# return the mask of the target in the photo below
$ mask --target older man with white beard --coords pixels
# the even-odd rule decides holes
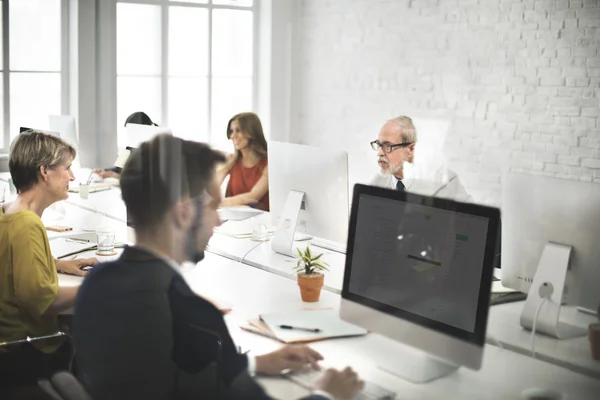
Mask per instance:
[[[433,179],[416,179],[412,177],[405,177],[404,170],[405,163],[413,164],[417,139],[417,134],[412,119],[406,116],[400,116],[387,121],[380,130],[377,140],[370,143],[372,148],[377,152],[380,171],[371,181],[370,185],[405,191],[415,192],[426,195],[441,197],[464,202],[471,202],[472,198],[466,191],[453,171],[447,170],[443,171],[444,181],[437,181]]]

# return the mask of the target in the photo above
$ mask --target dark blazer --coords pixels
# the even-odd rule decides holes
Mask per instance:
[[[76,298],[73,332],[76,349],[76,365],[79,378],[95,400],[114,399],[269,399],[268,395],[247,373],[247,357],[238,353],[220,311],[209,302],[193,293],[182,277],[166,262],[139,248],[127,247],[117,261],[96,266],[84,280]],[[324,397],[312,394],[308,399],[316,400]]]

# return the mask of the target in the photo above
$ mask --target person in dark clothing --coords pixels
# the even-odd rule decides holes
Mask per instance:
[[[158,126],[156,123],[154,123],[146,113],[139,111],[131,114],[127,118],[124,125],[126,127],[130,123],[141,125]],[[92,171],[103,179],[111,177],[114,178],[120,178],[122,172],[122,168],[118,166],[107,167],[109,168],[99,169],[95,169]]]
[[[205,144],[183,140],[169,135],[159,135],[132,151],[121,177],[122,196],[136,233],[136,246],[126,248],[118,260],[96,267],[88,276],[80,288],[75,304],[74,333],[77,366],[80,380],[95,400],[114,399],[270,399],[252,377],[253,373],[275,375],[286,369],[299,370],[309,365],[317,368],[321,355],[306,346],[285,346],[274,352],[254,357],[238,354],[220,311],[211,303],[193,293],[179,272],[179,265],[186,261],[199,262],[214,227],[220,224],[217,208],[221,200],[214,167],[225,158]],[[343,371],[328,370],[315,385],[315,391],[306,399],[352,399],[363,385],[354,372],[348,368]]]

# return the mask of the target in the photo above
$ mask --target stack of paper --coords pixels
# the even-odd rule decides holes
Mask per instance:
[[[278,340],[284,343],[304,343],[335,338],[358,336],[366,335],[369,332],[365,329],[344,321],[340,319],[337,311],[333,310],[313,310],[288,313],[274,313],[261,315],[259,319],[253,320],[249,320],[247,325],[240,326],[242,329]]]

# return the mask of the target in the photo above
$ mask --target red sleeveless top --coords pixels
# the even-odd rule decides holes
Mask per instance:
[[[269,164],[266,159],[261,160],[259,163],[252,167],[248,168],[242,165],[242,160],[238,159],[229,172],[230,178],[226,190],[226,197],[236,196],[237,195],[250,192],[254,186],[262,176],[264,168]],[[265,211],[269,211],[269,193],[268,192],[261,198],[257,204],[251,206]]]

